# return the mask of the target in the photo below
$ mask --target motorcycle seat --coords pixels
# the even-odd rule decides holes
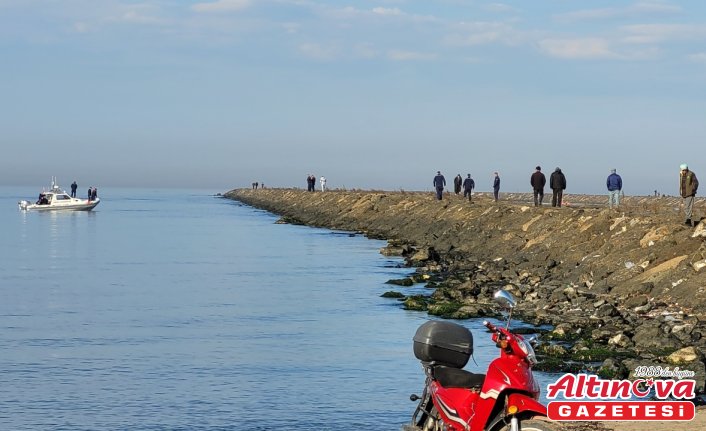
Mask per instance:
[[[450,388],[467,388],[469,389],[482,387],[486,375],[474,373],[461,369],[443,366],[434,366],[433,376],[443,387]]]

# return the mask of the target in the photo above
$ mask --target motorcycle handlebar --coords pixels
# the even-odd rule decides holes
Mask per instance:
[[[493,324],[488,321],[483,321],[484,326],[485,326],[491,331],[495,332],[497,329]]]
[[[483,321],[484,326],[485,326],[492,332],[506,336],[510,336],[511,332],[507,330],[508,329],[502,327],[498,327],[487,321]]]

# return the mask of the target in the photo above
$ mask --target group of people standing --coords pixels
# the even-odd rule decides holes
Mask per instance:
[[[699,183],[695,173],[689,169],[687,163],[680,164],[679,191],[684,203],[685,224],[691,226],[695,224],[693,213],[693,206]],[[608,205],[610,209],[619,207],[623,184],[621,176],[617,174],[616,169],[612,169],[606,180],[606,185],[608,192]],[[564,191],[567,185],[566,177],[560,168],[556,167],[554,171],[550,176],[549,185],[552,191],[552,207],[561,207]],[[530,182],[533,192],[534,206],[541,206],[543,201],[546,178],[540,166],[536,166],[535,170],[530,177]],[[454,191],[458,196],[463,188],[464,197],[472,201],[472,193],[476,184],[469,173],[464,181],[459,173],[454,179]],[[442,173],[438,170],[433,182],[437,199],[441,201],[446,181]],[[493,193],[497,203],[500,186],[500,180],[498,172],[494,172]]]
[[[553,191],[552,202],[552,207],[561,207],[563,197],[563,193],[567,185],[566,177],[558,166],[550,176],[549,186]],[[530,184],[533,190],[534,205],[538,207],[542,205],[546,183],[546,177],[542,172],[540,166],[536,166],[535,171],[530,178]],[[469,201],[472,201],[472,193],[476,184],[469,173],[464,181],[459,173],[454,179],[454,191],[458,196],[463,188],[464,198],[468,197]],[[444,188],[446,185],[445,177],[438,171],[433,180],[433,185],[436,191],[436,196],[438,200],[442,199]],[[493,189],[494,201],[498,201],[500,186],[500,179],[498,171],[494,172]],[[613,175],[617,176],[617,189],[619,192],[622,188],[622,181],[616,173],[614,168]],[[609,191],[611,188],[611,177],[609,177]]]
[[[88,188],[87,197],[88,201],[94,201],[98,198],[97,191],[97,187],[92,186]],[[78,186],[76,181],[73,181],[71,185],[70,184],[71,192],[71,196],[72,198],[76,198],[76,197]]]
[[[89,187],[88,192],[88,201],[94,201],[96,200],[98,196],[97,193],[98,193],[96,187]]]
[[[550,176],[550,187],[553,193],[552,200],[552,207],[561,207],[563,195],[563,192],[566,188],[566,177],[558,166]],[[530,178],[530,183],[533,189],[534,206],[541,206],[542,204],[544,193],[544,188],[546,184],[546,177],[541,171],[541,166],[536,166],[535,171]]]
[[[463,179],[459,173],[454,179],[454,190],[455,194],[459,195],[462,189],[464,198],[468,198],[469,202],[472,202],[472,193],[475,186],[475,181],[472,179],[471,174],[467,174],[467,178]]]
[[[307,191],[313,192],[315,191],[316,181],[316,177],[312,174],[311,174],[307,176]],[[321,176],[319,181],[320,181],[321,192],[325,192],[326,190],[326,185],[327,179],[323,176]]]
[[[472,178],[470,172],[464,180],[459,173],[454,179],[454,191],[456,195],[460,194],[461,190],[463,190],[463,197],[468,198],[469,202],[472,202],[472,196],[475,186],[475,182]],[[443,193],[446,182],[445,178],[439,170],[433,180],[433,185],[436,191],[437,200],[442,200]],[[498,172],[494,172],[494,181],[493,186],[494,198],[497,203],[498,199],[500,185],[500,178]]]

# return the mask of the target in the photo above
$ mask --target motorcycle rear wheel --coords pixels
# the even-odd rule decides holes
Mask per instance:
[[[432,407],[428,416],[423,420],[421,424],[411,424],[403,425],[402,431],[440,431],[442,426],[437,412],[435,407]]]
[[[524,420],[520,421],[519,426],[520,431],[557,431],[561,428],[557,424],[552,422],[541,420],[532,419],[530,420]],[[510,424],[500,430],[501,431],[510,431]]]

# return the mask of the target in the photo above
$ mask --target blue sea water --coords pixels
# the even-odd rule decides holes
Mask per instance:
[[[411,349],[415,328],[428,319],[427,314],[402,310],[398,301],[379,297],[392,288],[383,282],[409,274],[398,259],[379,255],[378,251],[385,243],[349,233],[275,223],[277,216],[213,195],[214,191],[198,190],[100,189],[101,202],[93,212],[27,213],[18,211],[16,201],[35,197],[38,189],[0,187],[0,224],[2,228],[0,279],[0,430],[395,430],[410,419],[414,406],[408,395],[421,392],[423,372]],[[463,322],[475,332],[477,363],[466,368],[480,373],[497,353],[476,319]]]

